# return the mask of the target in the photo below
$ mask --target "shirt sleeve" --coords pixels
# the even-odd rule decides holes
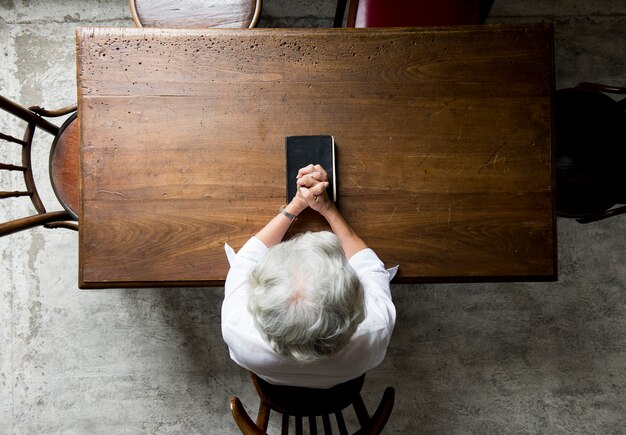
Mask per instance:
[[[371,248],[366,248],[353,255],[349,260],[349,264],[356,272],[360,279],[364,289],[367,314],[366,322],[368,322],[370,327],[382,322],[385,332],[384,345],[385,349],[394,329],[396,317],[396,311],[392,300],[390,288],[390,276],[385,268],[383,263]]]
[[[225,283],[225,301],[243,288],[245,290],[245,284],[251,271],[256,265],[266,254],[270,250],[257,237],[251,237],[231,260],[230,268]]]
[[[245,337],[246,331],[253,331],[249,313],[247,311],[247,283],[249,275],[254,267],[265,255],[269,250],[257,237],[251,237],[235,256],[225,245],[231,268],[228,273],[225,284],[225,294],[221,309],[221,324],[223,339],[228,345],[233,358],[233,348],[237,349],[237,345]]]

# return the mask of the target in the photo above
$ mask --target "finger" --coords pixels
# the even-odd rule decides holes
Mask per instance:
[[[300,187],[299,191],[304,200],[310,205],[310,204],[315,202],[316,197],[309,189],[305,187]]]
[[[305,167],[298,170],[297,179],[298,179],[308,174],[314,170],[314,165],[312,164],[310,164]]]
[[[310,187],[314,184],[313,183],[309,176],[304,176],[301,178],[297,179],[296,183],[297,187]]]
[[[321,181],[328,181],[328,177],[327,172],[321,165],[317,164],[313,165],[313,169],[312,172],[315,173],[319,173],[319,177],[315,178]]]
[[[320,170],[315,170],[311,172],[311,176],[315,179],[319,181],[325,182],[328,181],[328,175],[326,171],[320,166]]]
[[[319,172],[313,172],[303,175],[301,178],[297,179],[297,186],[300,187],[304,186],[305,187],[309,187],[309,188],[323,181],[321,180],[322,174]]]
[[[322,195],[326,190],[329,184],[328,182],[319,182],[314,186],[309,189],[312,194],[316,196]]]

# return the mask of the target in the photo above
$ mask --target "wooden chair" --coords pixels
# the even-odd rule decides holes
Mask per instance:
[[[136,27],[194,28],[222,27],[231,28],[251,28],[255,27],[260,17],[262,6],[262,0],[129,0],[132,17]]]
[[[554,120],[556,151],[556,208],[558,216],[576,218],[581,223],[587,223],[626,213],[626,206],[613,207],[617,204],[626,204],[626,97],[616,101],[607,94],[626,95],[626,87],[617,87],[594,83],[579,83],[576,87],[556,90],[554,98]]]
[[[0,237],[26,229],[42,225],[48,228],[56,228],[61,227],[77,230],[78,190],[78,131],[76,119],[76,105],[53,111],[49,111],[37,106],[26,108],[0,95],[0,109],[27,123],[21,139],[11,134],[0,133],[0,141],[3,146],[16,147],[16,154],[21,154],[21,164],[0,162],[0,171],[17,171],[23,174],[25,189],[20,191],[0,191],[0,199],[23,197],[29,197],[38,214],[0,223]],[[64,210],[51,212],[47,212],[37,190],[32,169],[32,146],[35,133],[37,129],[49,134],[53,137],[49,158],[49,172],[53,190]],[[74,112],[60,127],[43,118],[62,116]]]
[[[494,0],[394,0],[349,0],[348,12],[346,27],[408,27],[483,24],[490,10]],[[338,0],[334,23],[334,27],[342,27],[345,9],[348,0]]]
[[[244,435],[257,435],[266,434],[271,410],[282,414],[282,423],[281,434],[289,434],[290,415],[295,417],[295,434],[303,434],[303,417],[308,418],[310,434],[317,434],[317,421],[316,417],[321,416],[325,434],[332,434],[330,414],[335,415],[338,430],[341,435],[348,434],[342,411],[352,404],[361,428],[353,433],[361,435],[371,435],[381,433],[392,411],[395,398],[395,390],[391,387],[386,388],[381,401],[374,414],[370,417],[360,394],[364,381],[365,375],[328,389],[320,389],[271,385],[251,372],[252,381],[260,398],[260,403],[256,423],[249,416],[238,398],[234,396],[230,398],[230,405],[233,418]]]

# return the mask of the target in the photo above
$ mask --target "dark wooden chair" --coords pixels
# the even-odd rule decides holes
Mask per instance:
[[[395,397],[395,390],[388,386],[384,392],[383,397],[374,414],[370,417],[360,394],[364,381],[365,375],[328,389],[320,389],[272,385],[255,375],[251,373],[252,380],[260,399],[260,403],[256,423],[249,417],[238,397],[230,397],[230,403],[231,411],[235,421],[244,435],[255,435],[266,434],[271,410],[282,414],[282,423],[281,434],[289,434],[290,415],[294,417],[296,434],[303,434],[303,418],[308,418],[309,434],[317,434],[317,417],[321,417],[325,434],[332,434],[331,414],[335,415],[336,425],[341,435],[347,435],[348,433],[342,410],[352,405],[358,420],[360,427],[354,434],[365,435],[380,434],[388,420],[393,408]]]
[[[14,191],[0,190],[0,199],[5,200],[10,198],[29,197],[37,213],[33,215],[6,222],[0,223],[0,237],[23,230],[42,225],[48,228],[56,228],[61,227],[77,230],[78,190],[78,131],[76,119],[76,105],[53,111],[48,111],[38,106],[26,108],[0,95],[0,108],[23,125],[26,124],[21,138],[7,132],[0,133],[0,141],[3,147],[14,147],[16,158],[21,155],[21,164],[16,161],[0,163],[0,171],[17,171],[23,174],[24,190]],[[32,167],[32,153],[33,139],[37,130],[50,134],[53,138],[49,156],[49,168],[50,178],[54,192],[63,208],[61,211],[47,212],[36,187]],[[74,112],[60,127],[45,119],[66,115]],[[10,150],[3,155],[11,155]]]
[[[187,0],[183,1],[177,0],[129,0],[132,17],[136,27],[192,28],[226,27],[231,28],[251,28],[255,27],[260,17],[262,6],[262,0]]]
[[[392,0],[338,0],[334,23],[334,27],[342,27],[345,10],[348,3],[348,14],[345,27],[406,27],[441,26],[483,24],[495,0]]]
[[[617,94],[626,95],[626,87],[617,87],[594,83],[579,83],[576,87],[561,89],[555,92],[554,105],[556,156],[556,204],[557,214],[563,217],[576,218],[581,223],[588,223],[620,214],[626,213],[626,206],[613,207],[617,204],[626,204],[626,98],[615,100],[606,94]]]

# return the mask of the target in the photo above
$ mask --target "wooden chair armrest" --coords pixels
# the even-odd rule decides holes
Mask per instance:
[[[370,420],[368,425],[358,431],[353,435],[377,435],[381,433],[385,426],[390,416],[393,409],[395,398],[395,391],[393,387],[387,387],[384,392],[383,397],[375,412]]]
[[[611,93],[620,94],[626,94],[626,87],[622,87],[612,86],[596,83],[587,82],[583,82],[576,85],[576,88],[581,88],[595,91]]]
[[[72,217],[65,211],[58,211],[56,212],[50,212],[27,217],[0,224],[0,237],[14,233],[23,230],[54,222],[72,220]]]
[[[45,224],[44,227],[50,229],[55,229],[60,228],[69,229],[74,231],[78,231],[78,224],[72,222],[63,221],[59,222],[56,222]]]
[[[235,421],[237,425],[244,435],[268,435],[256,425],[245,410],[240,400],[237,397],[233,396],[229,398],[230,404],[231,412]]]
[[[41,116],[50,117],[57,117],[65,115],[73,112],[77,110],[77,104],[68,106],[55,110],[46,110],[45,108],[38,106],[32,106],[28,109]]]

